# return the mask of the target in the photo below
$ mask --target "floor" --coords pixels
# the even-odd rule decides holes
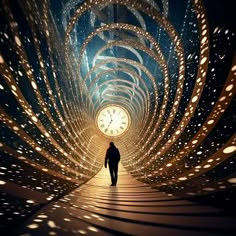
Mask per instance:
[[[116,187],[111,187],[108,169],[103,168],[95,177],[88,182],[56,202],[52,202],[43,208],[19,227],[15,227],[17,228],[7,235],[20,235],[24,236],[37,235],[57,235],[61,236],[68,235],[138,235],[147,236],[156,235],[174,236],[179,235],[183,236],[206,235],[235,235],[236,229],[236,218],[225,215],[223,210],[208,206],[201,205],[181,198],[172,196],[154,189],[136,180],[126,172],[122,166],[120,166],[118,184]]]

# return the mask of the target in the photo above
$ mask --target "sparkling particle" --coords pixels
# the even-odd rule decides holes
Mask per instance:
[[[196,144],[198,141],[199,140],[194,140],[193,139],[192,144]]]
[[[49,222],[47,223],[50,228],[56,228],[57,227],[55,223],[56,222],[49,220],[51,221],[47,221]]]
[[[31,229],[35,229],[39,228],[39,225],[35,223],[36,224],[33,224],[27,225],[27,228]]]
[[[46,215],[40,214],[42,215],[38,215],[37,217],[43,219],[48,218],[48,216]]]
[[[232,146],[234,145],[226,147],[223,151],[223,153],[227,154],[232,153],[236,151],[236,146]]]
[[[182,181],[189,179],[186,177],[182,177],[178,178],[181,182]]]
[[[219,101],[223,101],[227,98],[224,96],[220,98]]]
[[[37,88],[37,86],[35,82],[33,80],[31,83],[33,88],[36,90]]]
[[[98,232],[98,229],[94,227],[90,226],[88,228],[89,230],[94,232]]]
[[[0,185],[5,185],[7,183],[4,181],[0,180]]]
[[[192,99],[192,103],[196,102],[198,98],[198,96],[194,96]]]
[[[32,200],[27,200],[26,202],[32,204],[36,202]]]
[[[37,152],[38,151],[42,151],[43,150],[39,147],[36,147]]]
[[[233,84],[231,84],[226,87],[226,91],[231,91],[233,87]]]
[[[202,65],[207,61],[207,57],[203,57],[200,63]]]
[[[86,234],[88,233],[84,230],[79,230],[78,232],[81,234],[85,235]]]
[[[227,180],[229,183],[236,184],[236,177],[232,178],[231,178]]]
[[[21,47],[21,41],[18,36],[15,36],[15,41],[19,47],[20,45]]]
[[[55,236],[59,234],[55,233],[57,232],[51,231],[48,233],[50,236]]]
[[[35,122],[39,121],[38,120],[36,116],[32,116],[31,119]]]
[[[4,60],[2,56],[0,54],[0,64],[3,64],[4,62]]]
[[[13,130],[18,131],[20,129],[16,126],[13,126]]]
[[[203,168],[206,168],[204,169],[209,168],[212,166],[209,164],[205,165],[204,164]]]
[[[210,120],[206,123],[209,125],[214,123],[214,120]]]
[[[204,191],[210,191],[208,192],[212,191],[215,191],[215,188],[212,188],[208,187],[210,188],[203,188]]]

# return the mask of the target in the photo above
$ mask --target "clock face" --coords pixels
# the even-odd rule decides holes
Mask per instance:
[[[115,105],[110,105],[103,108],[98,112],[97,119],[97,124],[100,131],[107,136],[115,137],[118,136],[122,135],[129,127],[130,121],[130,117],[128,113],[123,107]]]

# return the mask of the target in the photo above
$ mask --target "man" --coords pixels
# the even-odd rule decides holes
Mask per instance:
[[[111,186],[116,186],[117,182],[118,172],[118,164],[120,160],[120,155],[119,151],[115,146],[113,142],[110,142],[110,146],[107,150],[105,158],[105,168],[107,168],[107,163],[108,163],[111,179]]]

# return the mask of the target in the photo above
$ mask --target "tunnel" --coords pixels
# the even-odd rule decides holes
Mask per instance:
[[[1,103],[0,180],[0,231],[1,235],[162,235],[235,235],[236,138],[235,131],[236,116],[235,95],[236,90],[235,23],[235,1],[179,0],[25,0],[0,0],[0,99]],[[119,169],[117,186],[110,186],[109,168],[104,168],[105,155],[111,141],[120,151]]]

